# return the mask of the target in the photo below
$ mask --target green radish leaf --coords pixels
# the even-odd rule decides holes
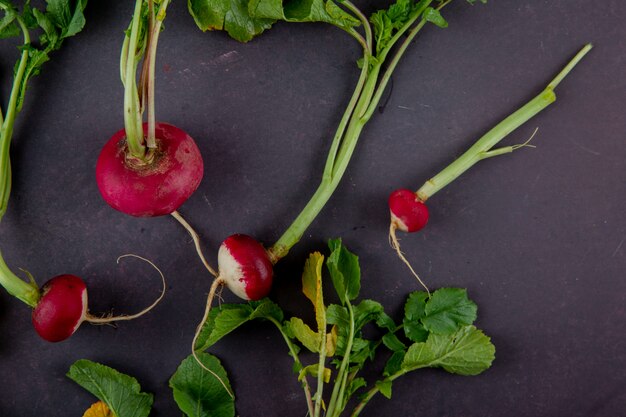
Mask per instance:
[[[407,346],[393,333],[389,333],[382,337],[383,344],[389,349],[393,352],[402,351],[406,350]]]
[[[297,340],[301,342],[303,346],[313,353],[319,353],[322,341],[320,333],[314,331],[298,317],[292,317],[288,323],[289,330],[288,334],[293,335]]]
[[[283,318],[283,313],[279,306],[267,298],[262,300],[245,304],[225,304],[217,308],[213,308],[209,313],[209,316],[200,333],[195,347],[196,351],[204,351],[213,345],[222,338],[248,321],[256,319],[266,319],[278,322],[282,322]]]
[[[352,253],[342,244],[341,239],[331,239],[328,243],[331,253],[327,260],[326,264],[331,276],[334,287],[339,297],[343,304],[358,297],[360,289],[360,268],[357,256]]]
[[[9,5],[7,10],[1,10],[5,13],[0,20],[0,39],[15,37],[20,35],[20,30],[16,22],[17,12]],[[0,5],[5,3],[0,1]]]
[[[439,11],[429,6],[424,12],[422,16],[424,20],[428,21],[428,22],[432,23],[441,28],[448,28],[448,23],[443,17]]]
[[[350,317],[347,308],[334,304],[332,304],[327,307],[326,314],[327,323],[336,326],[337,331],[336,348],[335,353],[340,356],[344,356],[347,345],[347,339],[350,327]]]
[[[404,307],[405,317],[404,321],[416,321],[422,319],[425,315],[426,302],[428,299],[428,294],[423,291],[415,291],[409,295],[406,302]]]
[[[347,397],[349,398],[359,389],[368,385],[365,379],[361,377],[357,377],[351,381],[347,391]]]
[[[376,381],[375,386],[379,389],[380,393],[388,399],[391,399],[392,391],[392,382],[388,380],[384,380],[380,381]]]
[[[284,2],[281,0],[250,0],[248,7],[249,15],[258,18],[266,18],[291,22],[323,22],[332,24],[346,30],[360,25],[360,21],[339,7],[331,0],[291,0]]]
[[[208,372],[201,367],[193,356],[189,356],[183,361],[169,381],[169,385],[172,389],[174,398],[181,411],[188,417],[235,417],[234,398],[231,397],[232,390],[225,370],[217,358],[207,353],[199,352],[198,356],[202,364],[212,371],[215,375]]]
[[[495,348],[490,339],[474,326],[464,326],[455,333],[443,335],[430,334],[426,342],[416,343],[409,347],[402,363],[402,369],[409,371],[429,367],[440,367],[451,373],[462,375],[477,375],[490,367],[495,357]]]
[[[400,350],[394,352],[388,360],[383,371],[383,376],[387,377],[393,375],[401,370],[403,362],[406,352],[405,350]]]
[[[379,318],[384,312],[383,306],[379,303],[375,301],[366,299],[361,301],[358,305],[354,306],[355,331],[359,331],[367,324],[373,321],[377,322]]]
[[[443,288],[434,292],[426,304],[424,312],[425,316],[422,320],[423,325],[428,331],[439,334],[446,334],[454,332],[462,326],[471,324],[476,320],[477,314],[477,305],[467,298],[467,290],[458,288]]]
[[[224,30],[233,38],[241,42],[247,42],[271,27],[275,20],[261,17],[251,17],[248,11],[248,0],[188,0],[188,8],[198,27],[203,31],[212,30]]]
[[[116,417],[148,417],[153,403],[153,395],[148,393],[142,393],[140,385],[135,378],[121,373],[112,368],[84,359],[75,362],[70,368],[67,376],[106,404]]]
[[[370,16],[370,21],[373,27],[376,44],[376,54],[378,55],[383,51],[393,46],[392,41],[395,35],[408,24],[415,21],[426,9],[433,0],[422,0],[415,3],[411,0],[399,0],[384,10],[380,10]]]
[[[418,321],[412,322],[405,322],[403,328],[405,336],[412,342],[422,342],[426,340],[430,332]]]

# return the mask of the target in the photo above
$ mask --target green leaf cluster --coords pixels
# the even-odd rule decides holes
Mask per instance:
[[[75,362],[70,368],[67,376],[106,404],[116,417],[148,417],[153,403],[153,394],[141,392],[141,387],[135,378],[119,372],[115,369],[87,360],[83,359]]]
[[[294,362],[294,370],[300,382],[305,382],[308,375],[318,379],[318,384],[333,383],[333,393],[327,405],[326,416],[339,416],[354,395],[367,388],[369,393],[382,393],[387,399],[391,397],[393,380],[409,372],[426,367],[437,367],[458,375],[476,375],[489,368],[494,359],[495,349],[489,338],[473,325],[477,317],[477,305],[468,298],[466,289],[442,288],[430,294],[420,291],[410,293],[406,300],[402,322],[396,323],[385,311],[381,304],[372,300],[357,301],[361,286],[361,273],[358,258],[337,239],[329,241],[330,254],[326,260],[321,253],[312,253],[306,261],[302,277],[303,294],[311,303],[315,316],[315,329],[298,317],[285,318],[279,306],[267,299],[246,304],[226,304],[212,311],[202,330],[196,349],[203,351],[244,323],[254,319],[263,319],[274,323],[287,343]],[[381,378],[371,384],[358,373],[378,355],[381,345],[391,352]],[[325,304],[322,288],[324,262],[339,304]],[[319,355],[318,363],[303,364],[299,356],[301,348]],[[374,330],[365,333],[368,324]],[[329,368],[327,358],[334,368]]]
[[[276,21],[281,20],[289,22],[322,22],[329,23],[344,29],[348,29],[360,25],[359,20],[345,11],[332,0],[188,0],[188,8],[196,23],[201,30],[224,30],[233,38],[241,42],[246,42],[270,28]]]
[[[16,81],[19,81],[17,87],[19,94],[16,105],[17,111],[21,110],[28,81],[33,76],[39,74],[42,65],[50,59],[49,54],[61,47],[64,39],[76,35],[84,28],[86,22],[84,12],[88,0],[46,0],[44,9],[33,7],[28,0],[22,7],[21,11],[8,0],[0,0],[0,8],[5,13],[0,22],[0,38],[15,37],[23,33],[25,42],[18,47],[23,53],[21,59],[16,62],[15,69]],[[29,30],[40,29],[37,43],[31,41]],[[26,61],[23,74],[18,77],[18,71],[22,61]]]

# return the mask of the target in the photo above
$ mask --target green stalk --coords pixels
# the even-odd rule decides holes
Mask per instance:
[[[25,48],[21,55],[17,71],[14,78],[9,101],[5,118],[0,129],[0,173],[1,177],[0,182],[0,220],[6,212],[11,188],[11,173],[9,149],[12,137],[15,119],[18,112],[17,103],[19,96],[28,62],[28,52]],[[24,44],[29,45],[31,41],[29,31],[21,17],[16,17],[17,20],[23,33]]]
[[[346,306],[349,312],[350,321],[350,325],[348,339],[344,356],[341,363],[334,385],[327,411],[327,416],[332,417],[339,416],[342,410],[342,404],[347,378],[347,367],[350,361],[350,357],[355,333],[354,312],[352,307],[349,301],[347,301]]]
[[[360,414],[363,409],[367,404],[380,390],[377,386],[375,386],[369,390],[355,408],[350,416],[351,417],[356,417]],[[391,382],[403,375],[408,371],[401,370],[395,374],[386,378],[385,378],[384,382]]]
[[[324,376],[326,357],[326,326],[324,322],[324,326],[318,330],[321,334],[321,343],[319,355],[318,368],[317,384],[317,388],[315,396],[315,400],[314,417],[320,417],[321,412],[322,408],[323,396]]]
[[[542,92],[519,109],[504,119],[484,135],[460,157],[435,176],[429,180],[416,192],[417,196],[421,201],[425,201],[437,192],[453,181],[479,161],[484,159],[513,151],[517,147],[508,147],[500,149],[491,149],[509,134],[548,106],[556,100],[554,89],[586,54],[591,50],[592,44],[587,44],[578,53],[548,85]]]
[[[1,254],[0,255],[0,284],[6,289],[8,293],[22,301],[33,308],[37,305],[40,297],[39,289],[32,279],[30,283],[25,282],[13,273],[6,264]]]
[[[136,0],[131,28],[131,32],[127,45],[125,40],[122,50],[127,47],[127,54],[126,61],[122,60],[122,64],[125,64],[124,73],[125,88],[124,95],[124,114],[126,138],[129,151],[132,156],[141,160],[145,158],[146,150],[143,132],[141,111],[136,79],[137,64],[136,55],[141,19],[141,13],[143,0]]]
[[[289,338],[285,333],[280,323],[274,319],[270,317],[267,318],[276,326],[287,345],[289,350],[290,356],[293,358],[294,362],[299,369],[303,369],[303,365],[299,358],[296,348],[292,342]],[[305,376],[301,382],[305,394],[308,410],[309,417],[314,415],[314,408],[311,395],[310,387]]]
[[[365,51],[364,58],[364,63],[358,83],[333,139],[325,167],[322,180],[316,191],[305,207],[294,221],[274,245],[269,250],[271,259],[275,262],[285,256],[288,252],[301,238],[305,231],[313,221],[328,201],[337,187],[347,166],[364,124],[357,117],[358,113],[369,105],[369,97],[366,98],[366,91],[372,79],[376,80],[368,70],[369,55]]]

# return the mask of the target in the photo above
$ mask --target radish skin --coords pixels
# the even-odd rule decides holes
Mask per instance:
[[[224,240],[219,249],[218,256],[219,277],[223,280],[225,285],[236,295],[245,300],[258,300],[268,295],[271,289],[273,277],[273,265],[264,247],[257,241],[249,236],[241,234],[235,234]]]
[[[400,230],[404,232],[415,232],[420,230],[427,225],[429,215],[428,208],[417,196],[415,192],[405,189],[400,189],[393,192],[390,196],[388,201],[392,223]]]
[[[51,342],[59,342],[68,338],[74,333],[86,318],[87,314],[87,289],[83,280],[75,275],[64,274],[55,277],[46,282],[41,289],[42,294],[39,302],[32,312],[32,322],[38,335],[45,340]]]
[[[157,123],[155,132],[157,147],[151,162],[144,164],[127,157],[127,143],[124,129],[117,132],[102,149],[96,165],[96,179],[101,195],[110,206],[117,210],[136,217],[151,217],[170,214],[177,210],[193,193],[198,188],[203,176],[203,161],[199,150],[193,139],[181,129],[167,123]],[[143,127],[147,132],[147,122]]]

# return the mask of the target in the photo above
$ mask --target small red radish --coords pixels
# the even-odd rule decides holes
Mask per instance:
[[[124,128],[116,133],[102,149],[96,165],[96,179],[102,197],[112,207],[129,215],[141,217],[149,217],[170,214],[179,208],[193,193],[198,188],[203,176],[203,162],[199,149],[191,137],[182,130],[172,125],[158,122],[155,127],[156,147],[150,162],[146,163],[140,160],[130,158]],[[147,122],[142,127],[147,132]]]
[[[265,249],[259,242],[249,236],[241,234],[236,234],[229,237],[221,244],[218,254],[218,262],[220,277],[231,291],[240,298],[247,300],[258,300],[268,295],[271,289],[273,274],[273,266]]]
[[[537,129],[526,142],[517,145],[494,148],[501,140],[555,101],[556,97],[554,90],[565,77],[592,48],[592,44],[586,44],[577,54],[546,87],[541,93],[504,119],[475,142],[467,151],[436,175],[427,181],[415,192],[404,189],[400,189],[393,192],[388,201],[391,217],[389,232],[390,244],[400,258],[409,268],[413,274],[428,291],[426,287],[402,253],[396,234],[396,229],[406,232],[413,232],[421,230],[426,224],[428,220],[428,211],[425,202],[436,193],[452,182],[478,162],[482,160],[512,152],[523,147],[532,147],[529,143],[537,132]]]
[[[226,238],[221,245],[218,252],[218,263],[219,273],[214,280],[208,295],[204,315],[196,330],[192,343],[192,353],[201,367],[210,372],[202,363],[197,356],[195,347],[199,335],[208,318],[214,296],[218,287],[224,285],[239,297],[245,300],[257,301],[267,296],[270,292],[273,279],[273,263],[268,253],[261,243],[248,235],[236,234]]]
[[[41,298],[32,313],[32,321],[36,331],[41,338],[50,342],[58,342],[66,339],[72,335],[86,318],[87,314],[87,289],[83,280],[75,275],[65,274],[52,278],[41,287]]]
[[[165,293],[166,285],[164,275],[151,261],[136,255],[129,254],[118,257],[118,261],[126,257],[134,257],[149,263],[160,275],[162,282],[161,294],[152,304],[140,312],[132,315],[96,317],[91,315],[88,310],[88,301],[87,288],[83,280],[78,276],[67,274],[56,276],[45,283],[40,290],[29,273],[32,282],[28,283],[13,274],[0,255],[0,283],[11,294],[33,308],[32,315],[32,323],[38,335],[45,340],[51,342],[60,342],[70,337],[84,321],[94,324],[108,324],[115,321],[130,320],[140,317],[154,308],[162,299]]]
[[[418,197],[416,193],[406,189],[398,189],[391,194],[388,201],[391,217],[391,222],[400,230],[406,232],[414,232],[422,229],[427,223],[429,215],[427,207]]]

